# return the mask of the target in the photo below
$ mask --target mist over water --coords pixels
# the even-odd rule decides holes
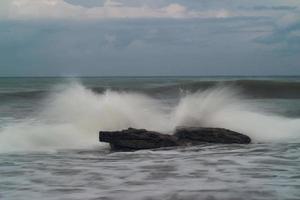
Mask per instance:
[[[106,145],[98,142],[98,131],[103,130],[118,130],[130,127],[146,129],[163,132],[168,134],[172,133],[177,126],[196,126],[225,128],[240,132],[250,136],[254,143],[288,143],[300,141],[300,119],[281,116],[270,111],[265,111],[263,106],[257,102],[246,99],[237,88],[229,87],[214,87],[193,92],[184,92],[176,99],[169,99],[155,98],[149,95],[137,92],[131,92],[106,90],[103,92],[97,93],[77,82],[62,86],[59,91],[49,92],[37,112],[32,115],[17,121],[12,121],[3,125],[0,130],[0,152],[21,151],[31,151],[88,148],[95,147],[105,148]]]

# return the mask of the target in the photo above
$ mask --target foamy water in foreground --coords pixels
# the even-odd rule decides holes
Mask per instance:
[[[7,154],[1,155],[1,164],[0,195],[1,199],[62,199],[70,199],[74,200],[87,199],[126,199],[130,200],[153,199],[159,200],[164,199],[172,200],[177,199],[220,199],[224,200],[241,199],[299,199],[300,193],[300,171],[299,144],[253,144],[244,146],[236,145],[217,145],[199,146],[191,148],[123,153],[110,153],[99,150],[64,151],[49,153],[39,153]]]
[[[98,79],[82,84],[78,81],[63,83],[55,79],[26,80],[27,85],[21,84],[22,80],[0,80],[0,87],[0,149],[0,198],[7,199],[296,199],[300,198],[300,118],[300,102],[294,90],[298,87],[298,80],[271,80],[272,84],[265,85],[257,80],[240,82],[230,79],[230,84],[222,84],[219,79],[204,80],[184,79],[123,79],[112,78],[106,80]],[[98,131],[103,130],[116,130],[132,127],[171,133],[177,126],[199,126],[228,128],[248,135],[254,140],[252,145],[207,145],[188,148],[178,148],[167,150],[143,151],[123,153],[110,153],[107,145],[98,142]],[[271,92],[272,88],[287,88],[281,93]]]

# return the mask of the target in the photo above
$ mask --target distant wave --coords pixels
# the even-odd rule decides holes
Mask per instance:
[[[218,86],[222,86],[233,87],[237,88],[243,92],[247,97],[254,98],[284,98],[289,99],[300,98],[300,81],[289,81],[267,80],[228,80],[224,81],[190,81],[184,82],[155,85],[154,86],[150,85],[146,87],[132,88],[130,86],[126,87],[126,85],[121,87],[93,86],[89,89],[97,93],[102,93],[108,89],[119,92],[123,91],[128,92],[137,92],[150,95],[178,95],[182,92],[196,92],[200,90],[204,90]],[[46,90],[35,90],[33,91],[27,91],[5,92],[0,92],[0,99],[4,101],[5,100],[10,100],[16,98],[39,98],[45,96],[50,91]]]
[[[149,129],[166,133],[170,133],[178,126],[199,126],[228,128],[248,135],[252,138],[254,142],[297,142],[300,138],[300,119],[293,119],[280,116],[273,113],[263,111],[259,105],[251,104],[243,99],[236,90],[226,87],[217,87],[206,90],[183,95],[175,105],[167,104],[160,100],[141,93],[131,92],[120,92],[107,90],[101,93],[96,93],[79,84],[74,84],[61,91],[55,92],[47,98],[44,104],[44,108],[37,114],[31,118],[25,119],[21,121],[8,123],[0,129],[0,152],[14,151],[47,150],[88,147],[105,145],[98,142],[98,130],[117,130],[132,127]]]
[[[44,90],[35,90],[33,91],[24,91],[8,92],[0,92],[0,98],[2,101],[7,100],[9,100],[19,98],[35,98],[42,97],[50,91]]]
[[[287,81],[260,80],[259,80],[235,80],[231,81],[198,81],[178,84],[148,89],[151,92],[162,92],[167,91],[171,92],[172,91],[174,92],[179,89],[194,92],[201,90],[209,89],[209,88],[217,86],[222,86],[235,87],[240,89],[243,93],[249,97],[258,98],[300,98],[300,82],[296,81],[289,82]]]

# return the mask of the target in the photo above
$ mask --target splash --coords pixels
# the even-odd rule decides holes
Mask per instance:
[[[170,133],[178,126],[199,126],[228,128],[249,135],[256,142],[294,142],[300,138],[300,119],[292,119],[279,116],[263,111],[259,106],[249,102],[239,95],[238,91],[230,88],[214,88],[182,96],[177,104],[173,105],[166,104],[161,101],[142,94],[134,93],[107,91],[99,95],[77,83],[58,93],[51,94],[45,102],[42,110],[32,118],[17,122],[8,124],[0,130],[0,152],[19,151],[54,150],[59,149],[82,148],[89,148],[95,146],[103,146],[98,141],[98,134],[99,130],[118,130],[130,127],[141,128],[158,131],[166,133]]]
[[[216,127],[226,128],[246,134],[251,137],[254,142],[295,142],[300,141],[300,119],[293,119],[280,116],[270,112],[264,111],[263,106],[259,104],[254,104],[246,100],[235,90],[228,88],[216,88],[200,92],[185,96],[176,107],[174,113],[175,120],[174,125],[193,126]]]

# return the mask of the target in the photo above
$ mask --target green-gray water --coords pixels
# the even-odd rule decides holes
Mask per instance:
[[[105,78],[0,78],[0,198],[7,199],[171,199],[300,199],[300,177],[300,77],[127,77],[107,77]],[[98,130],[117,130],[129,127],[144,128],[168,133],[180,125],[195,126],[208,126],[228,128],[248,135],[254,140],[252,145],[206,145],[188,148],[176,148],[168,150],[155,150],[120,153],[111,153],[106,145],[98,142]]]

